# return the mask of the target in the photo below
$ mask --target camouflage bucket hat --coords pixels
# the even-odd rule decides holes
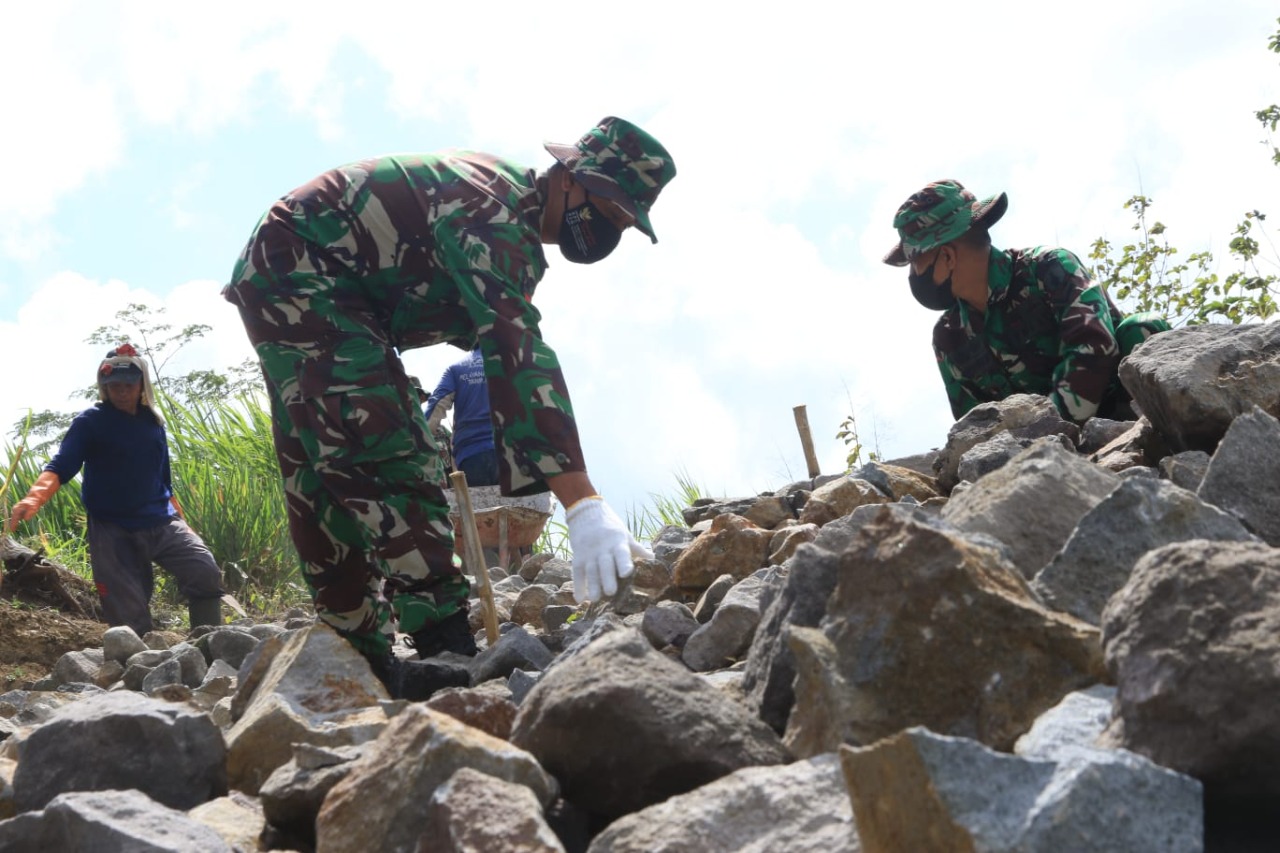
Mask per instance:
[[[958,238],[975,226],[989,227],[1003,216],[1007,208],[1007,194],[1003,193],[980,201],[956,180],[943,180],[933,182],[911,196],[897,211],[893,223],[898,232],[900,240],[884,258],[884,264],[903,266],[921,254]]]
[[[617,117],[606,117],[573,145],[545,143],[546,150],[571,171],[574,178],[590,192],[615,201],[635,218],[637,228],[657,242],[650,221],[649,212],[660,191],[677,174],[671,155],[656,139],[635,125]]]

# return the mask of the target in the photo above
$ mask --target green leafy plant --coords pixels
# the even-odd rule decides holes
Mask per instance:
[[[1106,238],[1095,239],[1090,252],[1095,278],[1124,306],[1140,311],[1158,311],[1175,326],[1219,322],[1239,323],[1268,319],[1277,313],[1275,290],[1279,279],[1274,272],[1263,272],[1258,263],[1265,260],[1273,270],[1280,265],[1280,254],[1260,226],[1267,217],[1258,210],[1246,211],[1227,248],[1237,267],[1222,278],[1212,271],[1214,256],[1207,251],[1188,254],[1185,261],[1178,259],[1178,249],[1169,243],[1164,223],[1147,219],[1153,200],[1144,195],[1134,195],[1123,206],[1134,211],[1137,239],[1116,249]],[[1268,135],[1264,143],[1270,147],[1273,163],[1280,165],[1280,149],[1273,143],[1273,135],[1280,122],[1280,105],[1272,105],[1254,113]],[[1268,49],[1280,54],[1280,29],[1269,38]],[[1268,242],[1269,252],[1264,256],[1258,235]]]
[[[860,436],[851,393],[846,386],[846,394],[849,406],[849,413],[841,422],[835,437],[845,445],[847,470],[852,470],[863,463],[863,454],[864,448]],[[878,444],[878,433],[873,429],[876,440],[876,451],[867,451],[867,461],[874,462],[882,459]]]

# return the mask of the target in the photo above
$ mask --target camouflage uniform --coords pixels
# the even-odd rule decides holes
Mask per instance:
[[[1124,317],[1074,254],[1064,249],[1043,247],[1003,251],[992,246],[988,262],[988,294],[985,314],[959,299],[943,313],[933,331],[933,347],[954,417],[959,418],[981,402],[997,401],[1020,392],[1049,396],[1064,417],[1079,423],[1095,415],[1124,415],[1123,406],[1130,398],[1116,375],[1120,359],[1153,333],[1169,328],[1166,321],[1148,313]],[[973,227],[988,227],[1003,215],[1008,201],[1003,193],[980,202],[955,181],[941,181],[915,194],[900,208],[895,221],[901,240],[884,260],[893,265],[905,265],[909,259],[958,238]]]
[[[275,443],[286,492],[290,530],[320,617],[372,657],[388,650],[396,627],[410,635],[467,607],[468,584],[455,564],[447,503],[439,486],[441,458],[397,352],[443,342],[468,350],[479,344],[484,355],[503,493],[519,495],[545,491],[548,476],[585,470],[570,400],[556,355],[540,336],[540,314],[528,300],[548,267],[540,237],[546,178],[487,154],[454,152],[444,154],[372,158],[333,169],[281,198],[260,220],[223,293],[238,309],[262,366],[271,402]],[[606,119],[594,133],[616,146],[626,144],[628,123]]]
[[[1075,254],[1061,248],[1039,248],[1004,251],[992,247],[988,272],[989,296],[985,315],[961,300],[944,313],[934,328],[933,345],[954,416],[958,418],[981,402],[1000,400],[1019,392],[1049,396],[1063,416],[1079,423],[1094,415],[1105,402],[1108,409],[1128,398],[1116,375],[1121,353],[1116,337],[1116,326],[1123,318],[1098,285],[1091,281]]]

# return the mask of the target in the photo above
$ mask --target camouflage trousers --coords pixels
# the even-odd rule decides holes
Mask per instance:
[[[448,505],[441,488],[441,458],[400,360],[372,317],[364,315],[355,297],[330,278],[293,275],[288,288],[261,288],[248,281],[226,290],[227,299],[237,305],[262,367],[272,410],[274,443],[283,479],[291,537],[299,554],[318,617],[367,655],[380,657],[390,649],[396,628],[409,635],[468,607],[469,583],[455,563]]]

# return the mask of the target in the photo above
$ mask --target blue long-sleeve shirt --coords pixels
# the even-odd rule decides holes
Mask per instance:
[[[429,418],[441,399],[454,393],[452,440],[455,465],[480,452],[495,449],[488,391],[484,373],[484,360],[478,348],[471,351],[467,357],[456,362],[444,371],[439,383],[426,404],[425,415]]]
[[[83,468],[81,497],[89,517],[133,529],[140,529],[164,523],[176,513],[170,502],[172,494],[170,461],[165,430],[146,406],[140,406],[136,415],[131,415],[101,401],[74,419],[56,454],[42,469],[55,473],[62,484],[68,483]]]

